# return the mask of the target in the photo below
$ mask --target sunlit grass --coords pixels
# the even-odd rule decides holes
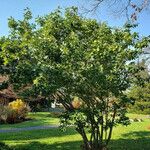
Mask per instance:
[[[38,112],[34,113],[29,113],[28,117],[26,117],[30,120],[19,123],[15,124],[10,124],[0,125],[0,129],[4,129],[15,128],[30,127],[37,126],[43,126],[52,125],[59,124],[59,118],[53,117],[50,112]]]
[[[38,149],[45,150],[80,150],[80,146],[82,142],[82,140],[80,136],[74,129],[75,128],[67,128],[67,132],[61,132],[58,127],[57,129],[36,130],[32,131],[26,131],[10,133],[0,133],[0,141],[2,141],[14,148],[18,150],[40,150]],[[136,117],[137,118],[143,118],[143,122],[134,122],[130,125],[126,127],[126,126],[119,125],[114,129],[111,143],[109,145],[110,149],[115,150],[149,150],[150,148],[150,131],[147,126],[150,126],[150,119],[146,119],[146,117],[142,115],[138,115],[130,114],[128,115],[132,118]],[[40,120],[42,117],[42,113],[40,118],[40,115],[38,116]],[[36,113],[35,116],[32,113],[31,116],[36,117]],[[55,123],[59,120],[55,119],[57,120]]]

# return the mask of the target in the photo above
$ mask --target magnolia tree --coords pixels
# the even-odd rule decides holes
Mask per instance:
[[[42,17],[38,17],[35,21],[35,24],[29,22],[32,17],[31,12],[27,9],[24,15],[24,19],[17,21],[13,18],[9,18],[10,35],[5,40],[1,46],[2,51],[1,54],[6,68],[9,68],[9,76],[10,82],[14,85],[14,89],[21,92],[21,96],[26,98],[39,96],[50,97],[56,99],[65,107],[65,112],[62,117],[62,126],[73,124],[76,130],[83,138],[83,144],[82,148],[88,150],[101,150],[106,148],[111,138],[113,127],[118,124],[129,124],[128,118],[125,116],[127,107],[132,101],[126,97],[126,89],[129,88],[132,82],[134,75],[137,71],[133,66],[135,60],[141,52],[142,48],[147,46],[147,37],[140,40],[138,34],[130,31],[133,25],[127,24],[122,28],[112,28],[104,23],[98,23],[96,20],[84,18],[78,15],[77,8],[67,8],[63,13],[59,10]]]

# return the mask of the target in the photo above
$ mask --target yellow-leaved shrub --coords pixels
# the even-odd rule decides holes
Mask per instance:
[[[24,121],[27,115],[30,110],[30,108],[25,102],[20,99],[18,99],[16,100],[11,102],[7,105],[0,104],[0,123],[14,123]]]
[[[9,103],[8,106],[8,107],[10,111],[8,118],[8,122],[16,122],[20,120],[24,120],[27,115],[27,114],[30,110],[29,106],[24,102],[20,99],[18,99],[14,101]]]
[[[82,103],[82,101],[77,97],[75,97],[72,102],[72,104],[73,108],[77,109],[81,107]]]

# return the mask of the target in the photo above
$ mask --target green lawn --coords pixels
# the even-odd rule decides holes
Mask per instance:
[[[28,117],[26,117],[32,119],[21,123],[13,124],[0,125],[0,129],[4,129],[15,128],[27,127],[36,126],[41,126],[52,125],[59,124],[59,119],[55,117],[54,117],[48,112],[38,112],[34,113],[29,113]]]
[[[38,149],[45,150],[80,150],[81,138],[76,131],[72,128],[68,128],[66,132],[62,132],[58,129],[54,129],[27,131],[12,133],[0,133],[0,141],[6,142],[9,145],[17,150],[40,150]],[[112,140],[109,146],[112,150],[150,150],[150,130],[148,130],[148,126],[150,126],[150,119],[145,119],[145,116],[141,115],[128,115],[132,118],[136,117],[139,118],[143,118],[145,122],[135,122],[130,125],[126,127],[122,126],[119,126],[114,129],[113,134]],[[41,121],[42,117],[43,119],[42,114],[47,117],[46,113],[39,113],[39,117]],[[47,121],[45,122],[47,123],[51,123],[53,124],[58,122],[58,118],[56,120],[51,122]],[[30,113],[31,116],[35,117],[32,113],[32,116]],[[53,119],[50,116],[50,120]]]

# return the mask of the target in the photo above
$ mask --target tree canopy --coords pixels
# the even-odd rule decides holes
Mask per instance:
[[[148,70],[148,66],[146,65],[146,61],[144,60],[142,60],[138,65],[141,69],[142,67],[141,71],[140,71],[136,74],[137,78],[140,79],[140,83],[139,80],[138,81],[139,84],[135,84],[130,88],[128,93],[128,97],[131,98],[135,100],[135,104],[134,107],[131,107],[131,111],[133,111],[137,113],[145,113],[149,114],[150,112],[150,75]]]

